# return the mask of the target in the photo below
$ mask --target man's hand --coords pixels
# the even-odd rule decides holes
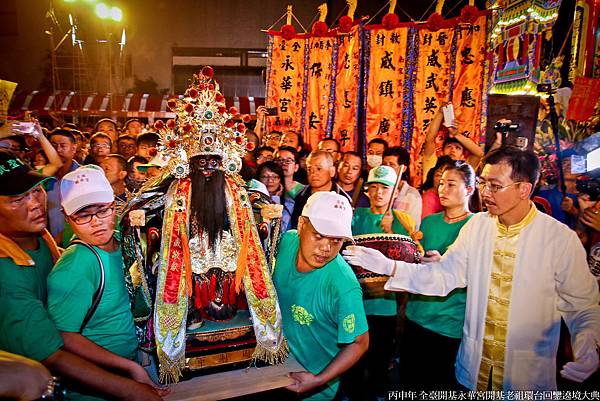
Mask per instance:
[[[131,386],[129,386],[129,390],[126,395],[123,399],[127,401],[146,401],[144,400],[153,401],[161,401],[162,399],[157,390],[152,386],[135,382],[131,382],[134,384]]]
[[[597,346],[593,335],[589,333],[579,333],[576,337],[575,343],[573,345],[573,351],[575,360],[564,365],[563,369],[560,372],[561,376],[569,380],[576,382],[583,382],[597,370],[599,366],[599,358]]]
[[[264,119],[264,118],[267,114],[267,110],[266,106],[262,105],[264,106],[258,106],[260,107],[256,108],[256,112],[257,120],[260,119]]]
[[[386,233],[393,233],[392,227],[393,221],[393,217],[391,212],[387,211],[384,215],[381,221],[381,226],[382,230]]]
[[[48,369],[38,362],[21,356],[2,351],[0,351],[0,396],[10,398],[8,399],[31,400],[39,399],[45,391],[49,382],[52,377]]]
[[[594,207],[586,208],[580,218],[580,220],[582,223],[596,231],[600,231],[600,211]]]
[[[575,208],[573,199],[567,196],[565,196],[562,201],[560,205],[561,210],[571,215],[577,215],[578,213],[577,209]]]
[[[134,362],[133,362],[129,372],[130,377],[137,382],[143,384],[153,387],[156,392],[161,396],[165,396],[170,393],[170,389],[167,387],[160,387],[155,383],[151,380],[146,370],[140,365]]]
[[[293,372],[289,374],[289,377],[293,379],[296,382],[284,388],[288,390],[298,393],[303,393],[307,391],[311,390],[323,384],[318,377],[306,371],[300,372]]]
[[[438,262],[441,258],[441,254],[436,250],[425,251],[425,256],[421,260],[425,263]]]
[[[380,252],[378,250],[359,246],[348,246],[343,252],[343,257],[349,264],[362,267],[363,268],[376,273],[390,276],[394,267],[394,261],[386,257]]]

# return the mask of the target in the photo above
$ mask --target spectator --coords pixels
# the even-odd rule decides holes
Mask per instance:
[[[98,132],[92,136],[90,140],[90,154],[85,158],[84,164],[92,164],[99,165],[100,161],[109,154],[111,153],[112,145],[111,139],[108,135]]]
[[[126,121],[123,127],[124,134],[132,137],[135,139],[138,135],[142,133],[144,127],[140,120],[136,118],[133,118]]]
[[[0,127],[0,149],[7,149],[11,151],[15,154],[22,160],[27,160],[26,156],[27,152],[27,146],[24,137],[20,134],[16,134],[12,132],[10,127],[7,123],[6,125]]]
[[[138,155],[132,157],[128,160],[128,164],[126,182],[127,189],[132,193],[137,193],[148,178],[146,172],[141,171],[138,167],[142,165],[148,164],[148,160]]]
[[[351,151],[343,153],[339,166],[338,164],[338,185],[351,197],[353,208],[368,208],[370,205],[368,197],[363,192],[361,175],[362,169],[362,159],[358,153]]]
[[[458,131],[456,127],[448,128],[448,135],[442,145],[442,154],[449,156],[454,160],[466,160],[476,170],[483,155],[482,149],[472,140]],[[437,162],[436,147],[436,138],[443,122],[443,114],[442,107],[439,107],[427,130],[423,151],[422,174],[423,180],[425,180],[428,172]]]
[[[137,154],[137,149],[136,138],[130,135],[122,135],[118,137],[117,143],[118,153],[120,154],[127,160]]]
[[[119,132],[118,127],[116,121],[109,118],[103,118],[97,122],[94,128],[93,132],[96,133],[100,132],[106,134],[110,138],[111,149],[109,149],[108,153],[117,153],[118,149],[116,148],[118,136],[119,136]]]
[[[281,166],[284,174],[284,185],[287,195],[293,199],[297,196],[297,195],[304,187],[304,185],[294,180],[294,174],[299,170],[298,158],[298,154],[293,147],[285,146],[282,146],[275,152],[274,157],[275,157],[274,161]]]
[[[324,191],[328,191],[335,192],[347,198],[350,203],[351,199],[343,189],[332,180],[335,175],[334,161],[331,153],[323,151],[315,151],[310,154],[307,161],[308,185],[296,196],[294,210],[292,217],[291,224],[292,228],[297,228],[298,220],[309,197],[314,193]]]
[[[373,168],[377,167],[382,164],[383,160],[383,155],[389,146],[387,142],[383,139],[379,138],[375,138],[368,142],[367,149],[367,167],[369,170]]]
[[[257,149],[256,154],[256,165],[259,166],[263,163],[267,161],[271,161],[273,160],[274,148],[273,148],[269,146],[262,146]]]
[[[77,169],[80,165],[74,159],[77,147],[75,139],[71,131],[58,128],[50,133],[48,137],[49,141],[56,150],[63,164],[55,175],[57,181],[48,183],[46,188],[47,192],[48,217],[49,221],[48,225],[50,231],[60,245],[62,243],[62,234],[65,222],[60,203],[60,197],[58,188],[60,180],[69,172]]]
[[[38,171],[47,176],[52,176],[57,173],[59,169],[64,165],[56,150],[44,135],[41,127],[36,120],[33,131],[30,132],[28,128],[23,124],[25,123],[17,122],[13,123],[10,128],[13,133],[16,133],[21,136],[29,135],[38,141],[41,147],[41,151],[46,163],[39,167]]]
[[[273,130],[264,138],[263,139],[263,146],[272,147],[273,151],[277,149],[281,140],[283,134],[279,131]]]
[[[351,226],[352,210],[347,199],[340,195],[328,192],[320,192],[311,196],[306,203],[296,230],[288,231],[280,241],[273,281],[278,294],[284,333],[293,355],[307,371],[290,373],[290,377],[295,381],[287,389],[300,393],[305,393],[315,399],[331,400],[335,397],[339,384],[339,376],[354,364],[368,348],[369,340],[368,328],[362,304],[362,293],[355,275],[339,254],[344,239],[352,239]]]
[[[427,264],[415,265],[388,259],[376,250],[360,247],[350,247],[344,253],[349,262],[375,272],[392,276],[385,285],[386,290],[402,290],[434,296],[445,296],[454,289],[468,287],[463,335],[456,363],[456,376],[460,384],[471,390],[556,390],[556,358],[562,317],[570,331],[575,360],[564,365],[559,374],[570,380],[582,382],[598,369],[597,345],[600,341],[600,296],[597,284],[587,265],[585,252],[576,234],[567,227],[546,214],[538,212],[529,199],[539,177],[539,161],[535,153],[512,147],[503,147],[486,156],[478,187],[489,212],[476,214],[462,228],[455,242],[441,258],[428,254]]]
[[[393,209],[399,210],[407,212],[417,224],[417,229],[419,228],[421,220],[422,208],[422,201],[421,196],[417,189],[411,186],[404,179],[400,179],[398,186],[399,192],[394,201]],[[399,176],[403,177],[410,164],[410,156],[407,150],[402,147],[396,146],[391,147],[384,151],[383,160],[383,165],[392,167]]]
[[[339,143],[336,139],[332,138],[323,138],[318,144],[318,150],[326,151],[331,153],[334,159],[334,163],[337,169],[341,155],[340,151],[341,147]]]
[[[159,139],[158,133],[151,132],[147,132],[139,135],[136,140],[137,142],[137,155],[145,158],[148,160],[152,159],[154,156],[153,152],[156,151],[156,147],[158,143]]]
[[[100,161],[100,166],[104,172],[104,173],[114,192],[116,201],[125,202],[127,201],[126,192],[126,187],[125,183],[128,172],[128,164],[125,158],[119,154],[110,154]]]
[[[284,173],[280,165],[273,161],[267,161],[259,166],[257,170],[257,179],[265,185],[271,198],[275,203],[283,206],[281,226],[281,234],[285,233],[290,227],[291,218],[294,208],[294,199],[286,193],[283,183],[285,182]]]
[[[280,140],[279,147],[286,146],[294,148],[297,153],[303,148],[302,138],[297,132],[293,131],[288,131],[283,133]]]
[[[445,169],[450,164],[454,161],[448,156],[440,156],[437,161],[436,165],[431,169],[429,171],[426,179],[422,187],[423,194],[422,197],[423,204],[422,211],[422,220],[429,215],[440,212],[443,210],[439,197],[438,190],[440,180]]]

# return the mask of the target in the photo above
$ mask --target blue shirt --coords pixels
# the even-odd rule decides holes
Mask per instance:
[[[49,230],[53,236],[56,236],[63,231],[65,223],[65,219],[62,211],[62,207],[60,201],[60,180],[49,181],[45,186],[47,194],[47,208],[49,223]],[[73,159],[69,172],[74,171],[81,166]]]

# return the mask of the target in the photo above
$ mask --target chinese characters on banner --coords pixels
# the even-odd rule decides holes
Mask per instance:
[[[358,130],[358,104],[360,69],[360,37],[362,28],[356,24],[347,35],[340,35],[338,38],[337,73],[335,75],[335,100],[334,119],[332,135],[341,145],[342,151],[356,150],[357,146],[356,142]]]
[[[586,121],[592,116],[596,102],[593,100],[597,100],[600,94],[600,78],[596,78],[576,77],[575,80],[572,94],[570,98],[567,113],[567,120]]]
[[[337,40],[334,35],[333,37],[313,37],[308,40],[309,50],[310,48],[307,67],[307,78],[306,107],[304,113],[304,143],[309,145],[311,149],[316,149],[319,141],[327,135],[331,133],[333,106],[335,102],[331,92],[335,68],[334,63],[337,47]]]
[[[268,74],[267,107],[278,107],[278,114],[267,119],[268,131],[276,130],[301,132],[302,124],[301,118],[303,107],[303,103],[305,72],[305,56],[307,39],[297,38],[286,40],[277,35],[272,35],[270,41],[270,66]]]
[[[486,104],[482,104],[483,98],[482,93],[485,87],[485,79],[484,75],[486,56],[486,35],[481,32],[485,32],[486,16],[480,16],[473,25],[458,26],[456,31],[457,41],[455,60],[455,74],[452,100],[458,132],[468,137],[478,144],[482,130],[481,120],[482,108]]]
[[[375,138],[383,138],[390,146],[401,145],[403,102],[404,94],[405,62],[408,28],[397,28],[393,30],[381,29],[373,29],[368,32],[369,44],[369,63],[365,97],[366,101],[366,133],[365,144]]]
[[[410,148],[411,162],[410,170],[412,185],[422,183],[421,154],[427,129],[434,116],[447,100],[449,96],[450,62],[450,54],[453,38],[453,29],[444,28],[434,32],[422,29],[418,31],[419,49],[417,64],[417,74],[414,92],[415,124]]]

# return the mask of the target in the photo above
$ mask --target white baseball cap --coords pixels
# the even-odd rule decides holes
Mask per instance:
[[[381,165],[381,166],[371,169],[368,176],[368,180],[366,184],[379,183],[388,186],[395,186],[397,179],[397,175],[395,171],[392,167]]]
[[[103,171],[100,167],[93,165],[87,165],[70,172],[63,177],[60,182],[60,192],[61,204],[66,214],[71,215],[85,207],[96,204],[102,204],[114,202],[114,192]]]
[[[352,233],[351,226],[353,214],[352,208],[347,198],[334,192],[325,192],[321,191],[313,194],[309,197],[302,211],[302,216],[307,217],[317,232],[323,236],[344,238],[352,240]]]

